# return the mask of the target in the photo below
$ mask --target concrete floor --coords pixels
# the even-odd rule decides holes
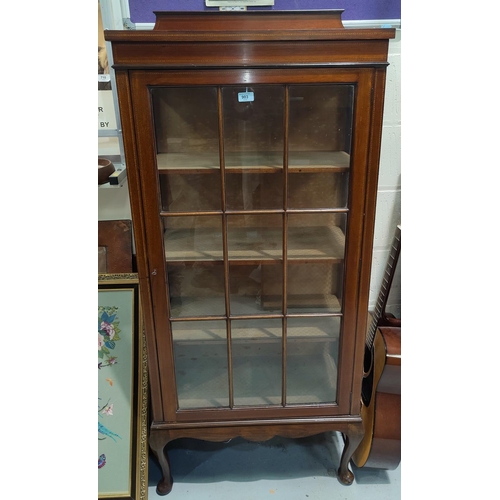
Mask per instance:
[[[156,494],[156,484],[162,475],[155,460],[150,458],[148,500],[163,499],[204,500],[219,499],[256,500],[264,499],[275,500],[324,500],[352,500],[356,499],[371,500],[396,500],[401,498],[401,465],[393,471],[351,467],[355,475],[355,482],[350,486],[344,486],[335,478],[343,446],[343,441],[340,433],[326,433],[308,438],[296,439],[275,438],[263,443],[254,443],[238,438],[226,443],[210,443],[186,439],[172,442],[167,447],[174,481],[173,490],[165,497]]]

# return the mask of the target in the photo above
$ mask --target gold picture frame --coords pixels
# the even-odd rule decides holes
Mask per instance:
[[[137,273],[122,273],[120,274],[98,274],[98,328],[99,334],[98,367],[99,371],[98,384],[98,410],[99,414],[98,447],[99,463],[98,496],[99,500],[148,500],[148,368],[144,326],[139,293],[139,282]]]

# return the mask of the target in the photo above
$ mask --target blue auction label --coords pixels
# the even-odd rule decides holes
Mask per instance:
[[[254,100],[254,92],[250,92],[246,91],[248,92],[242,92],[238,93],[238,102],[253,102]]]

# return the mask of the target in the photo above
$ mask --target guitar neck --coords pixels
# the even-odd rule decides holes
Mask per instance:
[[[389,293],[394,276],[401,249],[401,226],[398,225],[395,232],[388,261],[385,270],[379,294],[368,332],[366,338],[366,345],[370,350],[373,345],[376,331],[380,320],[385,309]]]

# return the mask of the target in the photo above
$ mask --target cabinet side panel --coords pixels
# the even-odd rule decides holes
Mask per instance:
[[[361,251],[361,268],[359,288],[359,295],[357,325],[357,335],[356,350],[354,362],[353,393],[351,404],[351,412],[358,412],[360,403],[362,377],[358,376],[363,372],[364,342],[366,337],[368,318],[368,306],[374,232],[378,177],[381,141],[385,88],[386,68],[373,70],[372,108],[371,125],[369,140],[368,168],[364,214],[363,241]]]
[[[353,389],[352,384],[356,377],[354,360],[356,352],[362,347],[363,341],[356,336],[356,317],[359,306],[359,280],[361,272],[361,249],[363,233],[363,214],[366,183],[369,136],[369,124],[371,109],[371,87],[372,83],[371,70],[362,69],[357,72],[358,76],[355,103],[351,160],[351,176],[349,198],[349,226],[346,244],[346,270],[344,287],[345,291],[341,364],[339,374],[339,385],[345,392],[346,401]],[[351,402],[345,402],[349,412],[354,415],[359,415],[359,407],[353,407]]]
[[[171,337],[168,284],[166,280],[166,266],[162,222],[160,212],[161,201],[156,154],[156,144],[154,126],[154,118],[147,72],[130,72],[130,82],[132,110],[136,133],[137,170],[140,176],[137,188],[141,193],[143,202],[142,207],[142,214],[145,232],[145,244],[149,266],[149,275],[157,350],[157,357],[160,368],[159,377],[163,410],[163,421],[174,421],[177,407],[177,401]]]
[[[149,381],[151,388],[152,418],[156,421],[162,421],[163,417],[158,362],[154,320],[152,312],[152,305],[148,266],[145,232],[141,193],[139,188],[140,182],[136,151],[135,139],[128,74],[124,71],[116,71],[117,90],[121,120],[123,127],[123,136],[127,171],[129,194],[131,206],[138,271],[140,283],[140,291],[146,334],[146,339],[148,354],[148,361]]]

